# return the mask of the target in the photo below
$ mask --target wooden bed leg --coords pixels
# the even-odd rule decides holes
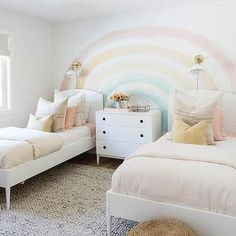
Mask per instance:
[[[5,189],[6,199],[6,206],[7,210],[10,210],[10,194],[11,188],[10,187],[6,187]]]
[[[99,164],[100,160],[100,156],[98,154],[97,156],[97,166]]]
[[[109,197],[107,193],[106,196],[106,216],[107,230],[107,236],[111,236],[112,235],[111,224],[111,216],[109,206]]]

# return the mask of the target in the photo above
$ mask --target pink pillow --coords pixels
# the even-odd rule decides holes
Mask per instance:
[[[217,105],[214,112],[213,121],[213,132],[214,140],[217,141],[221,141],[225,140],[225,136],[223,131],[224,127],[224,120],[222,107],[218,106]]]
[[[78,106],[70,106],[72,107],[67,107],[65,122],[65,129],[70,129],[74,127],[75,125],[76,114],[77,112]]]
[[[90,123],[87,123],[84,125],[90,129],[90,136],[92,137],[96,135],[96,126],[94,124]]]

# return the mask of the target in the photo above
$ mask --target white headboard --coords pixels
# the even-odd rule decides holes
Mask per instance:
[[[224,126],[226,134],[227,133],[236,133],[236,94],[234,93],[226,92],[222,91],[223,95],[224,93],[223,100],[224,122]],[[168,130],[172,130],[173,116],[173,100],[174,96],[173,95],[169,97],[168,108]],[[185,92],[189,93],[188,94],[201,96],[208,95],[213,95],[220,92],[219,90],[190,90]]]
[[[86,97],[86,103],[88,103],[90,104],[89,113],[88,122],[94,123],[95,125],[95,115],[96,111],[104,109],[103,108],[103,94],[100,93],[96,91],[91,90],[79,89],[69,89],[71,90],[66,90],[62,91],[64,94],[69,96],[78,94],[79,93],[83,93]]]

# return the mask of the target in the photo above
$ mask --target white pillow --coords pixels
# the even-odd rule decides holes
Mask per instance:
[[[180,91],[176,90],[174,95],[169,96],[168,107],[168,130],[170,131],[172,127],[173,121],[174,111],[174,107],[175,97],[176,93],[182,94],[182,100],[183,100],[191,105],[197,101],[197,104],[205,104],[209,102],[210,101],[216,101],[217,105],[221,107],[223,107],[223,94],[221,91],[209,90],[194,90]],[[191,98],[189,97],[192,96]]]
[[[54,101],[58,101],[60,99],[64,98],[68,98],[68,106],[70,107],[74,106],[78,106],[77,114],[76,115],[75,126],[79,127],[80,126],[84,125],[87,121],[88,116],[89,108],[87,108],[87,104],[85,102],[85,96],[83,93],[79,93],[75,95],[70,95],[64,94],[64,93],[57,90],[55,90],[54,93]]]
[[[198,99],[198,103],[201,104],[206,104],[213,101],[217,103],[215,104],[220,107],[223,111],[223,99],[224,95],[223,92],[219,91],[212,90],[191,90],[187,92],[188,95],[196,97]]]
[[[54,103],[46,100],[40,97],[39,100],[37,107],[36,116],[38,117],[42,117],[50,115],[53,115],[53,126],[52,130],[55,132],[60,131],[64,131],[65,129],[65,119],[67,106],[68,98],[66,98],[59,100],[55,102]]]
[[[29,120],[27,126],[28,130],[29,129],[39,130],[47,132],[52,132],[53,119],[53,115],[49,115],[44,117],[37,117],[31,114],[30,113]]]
[[[193,125],[197,124],[199,121],[203,120],[207,120],[208,122],[208,127],[206,135],[208,145],[209,144],[215,144],[214,140],[213,131],[213,126],[214,112],[218,103],[222,103],[222,94],[220,93],[216,95],[212,96],[198,96],[190,95],[186,93],[180,91],[176,91],[175,94],[174,107],[174,111],[175,117],[179,117],[186,123],[192,126]]]
[[[213,119],[213,116],[215,108],[218,103],[218,101],[222,103],[222,95],[220,94],[217,96],[202,96],[204,97],[191,95],[180,91],[176,91],[175,94],[174,106],[175,114],[182,116],[184,116],[187,120],[187,118],[192,119],[190,118],[201,119]]]

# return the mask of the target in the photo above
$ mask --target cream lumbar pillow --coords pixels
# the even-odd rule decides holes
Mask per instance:
[[[77,106],[77,111],[75,121],[75,126],[78,127],[84,125],[86,122],[86,109],[85,100],[85,96],[83,93],[79,93],[74,95],[68,95],[60,91],[56,90],[54,92],[54,101],[56,101],[60,100],[64,98],[68,98],[68,107],[73,107]]]
[[[199,97],[186,94],[180,91],[176,91],[175,95],[174,104],[174,111],[175,117],[179,117],[181,119],[186,123],[191,126],[195,124],[196,124],[202,120],[207,120],[208,125],[206,137],[207,139],[207,144],[215,144],[214,139],[212,126],[213,124],[214,112],[217,105],[218,99],[218,97],[210,98],[206,98],[206,99]]]
[[[207,120],[203,120],[196,124],[192,126],[189,125],[179,118],[175,118],[173,127],[172,131],[173,135],[173,142],[178,143],[194,144],[203,145],[207,145],[206,132],[207,132],[208,124]]]
[[[27,126],[28,129],[32,129],[37,130],[48,132],[52,132],[53,116],[54,115],[50,115],[43,117],[37,117],[31,114],[30,113],[29,120]]]
[[[59,100],[55,102],[51,102],[46,100],[42,98],[39,98],[39,101],[37,107],[36,116],[38,117],[42,117],[50,115],[53,115],[53,122],[52,131],[55,132],[60,131],[64,131],[65,129],[65,119],[67,106],[68,98],[66,98]]]

